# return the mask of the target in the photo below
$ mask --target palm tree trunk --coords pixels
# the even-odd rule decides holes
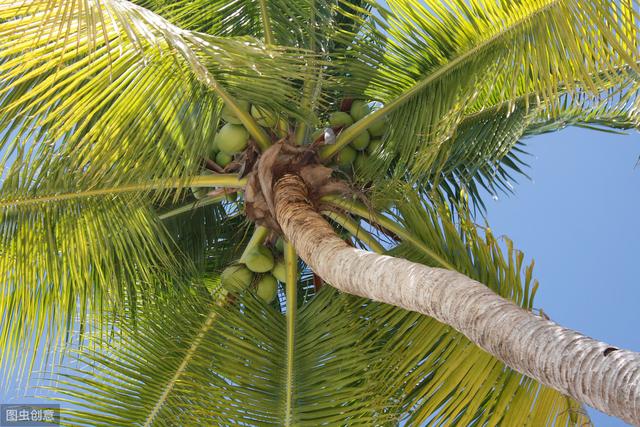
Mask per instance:
[[[558,325],[521,308],[491,291],[488,287],[455,271],[429,267],[393,257],[375,254],[348,246],[316,211],[309,200],[307,188],[300,177],[288,174],[275,183],[274,192],[276,218],[288,241],[293,245],[300,256],[320,277],[341,291],[428,315],[455,328],[480,347],[502,361],[511,368],[578,400],[631,423],[640,424],[640,354],[615,348]]]

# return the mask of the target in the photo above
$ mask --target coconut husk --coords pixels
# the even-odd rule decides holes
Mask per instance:
[[[301,177],[309,189],[309,200],[314,206],[318,206],[318,200],[325,194],[340,192],[350,192],[347,184],[332,178],[333,170],[319,163],[317,152],[317,146],[294,146],[281,141],[273,145],[262,154],[249,175],[245,193],[245,209],[247,217],[259,224],[281,233],[280,227],[275,219],[275,208],[273,198],[273,188],[278,179],[288,173],[294,173]]]

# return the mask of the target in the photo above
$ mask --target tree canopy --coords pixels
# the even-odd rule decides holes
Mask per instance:
[[[579,403],[514,371],[451,328],[428,317],[319,286],[319,278],[303,263],[287,257],[288,275],[300,271],[294,285],[279,284],[278,298],[269,305],[250,292],[230,296],[220,284],[220,272],[239,257],[257,227],[245,217],[244,200],[224,198],[246,186],[245,165],[280,138],[274,130],[259,124],[240,104],[248,102],[285,120],[285,139],[312,147],[331,114],[353,100],[365,100],[372,110],[337,133],[334,144],[324,144],[318,155],[326,164],[359,135],[378,123],[386,126],[380,143],[365,164],[340,175],[352,191],[322,198],[323,212],[353,245],[464,273],[529,311],[538,285],[531,269],[508,239],[505,252],[489,229],[476,224],[483,211],[482,190],[511,192],[509,182],[525,172],[525,138],[573,125],[602,130],[637,129],[640,123],[639,6],[636,0],[446,0],[388,0],[385,5],[366,0],[0,0],[0,165],[4,170],[0,201],[0,365],[2,382],[32,370],[39,350],[61,360],[62,374],[50,385],[76,405],[64,417],[71,425],[320,424],[389,424],[405,418],[412,425],[582,425],[589,420]],[[252,150],[231,173],[202,174],[225,108],[231,108],[250,136]],[[188,187],[227,188],[196,201]]]

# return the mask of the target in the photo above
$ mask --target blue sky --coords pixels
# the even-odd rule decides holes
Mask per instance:
[[[540,136],[527,140],[527,149],[532,155],[529,159],[531,180],[519,179],[514,195],[502,196],[496,202],[487,196],[487,219],[495,234],[509,236],[528,258],[536,261],[534,274],[541,282],[535,305],[549,315],[552,320],[600,340],[634,351],[640,351],[640,311],[637,306],[640,299],[639,255],[640,251],[640,166],[636,166],[640,153],[640,133],[621,136],[575,128],[569,128],[559,132]],[[623,422],[590,409],[595,426],[626,426]]]

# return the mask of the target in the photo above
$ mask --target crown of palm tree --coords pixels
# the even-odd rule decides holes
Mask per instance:
[[[265,303],[250,291],[237,294],[220,285],[220,273],[257,242],[272,245],[275,236],[246,218],[243,202],[226,201],[229,192],[244,191],[252,164],[278,140],[315,148],[319,141],[312,131],[325,128],[328,115],[356,99],[370,101],[373,110],[338,133],[334,144],[324,144],[317,157],[326,165],[368,128],[385,123],[381,145],[361,166],[340,175],[351,191],[322,197],[322,212],[352,245],[465,274],[529,311],[538,285],[509,240],[505,252],[487,227],[481,236],[470,212],[482,208],[482,191],[511,191],[509,182],[524,172],[522,139],[572,125],[604,130],[637,128],[640,122],[638,4],[635,0],[422,1],[314,0],[0,0],[0,165],[4,169],[0,210],[0,360],[3,382],[32,370],[39,350],[61,357],[62,375],[50,386],[75,405],[63,416],[70,425],[250,425],[391,424],[405,419],[409,425],[582,425],[589,421],[580,403],[509,368],[450,327],[423,315],[319,286],[319,280],[287,244],[283,255],[287,274],[273,303]],[[250,133],[250,150],[221,173],[203,174],[203,164],[216,169],[210,150],[226,107]],[[260,124],[242,104],[248,102],[285,120],[284,135]],[[222,188],[195,202],[188,188]]]

